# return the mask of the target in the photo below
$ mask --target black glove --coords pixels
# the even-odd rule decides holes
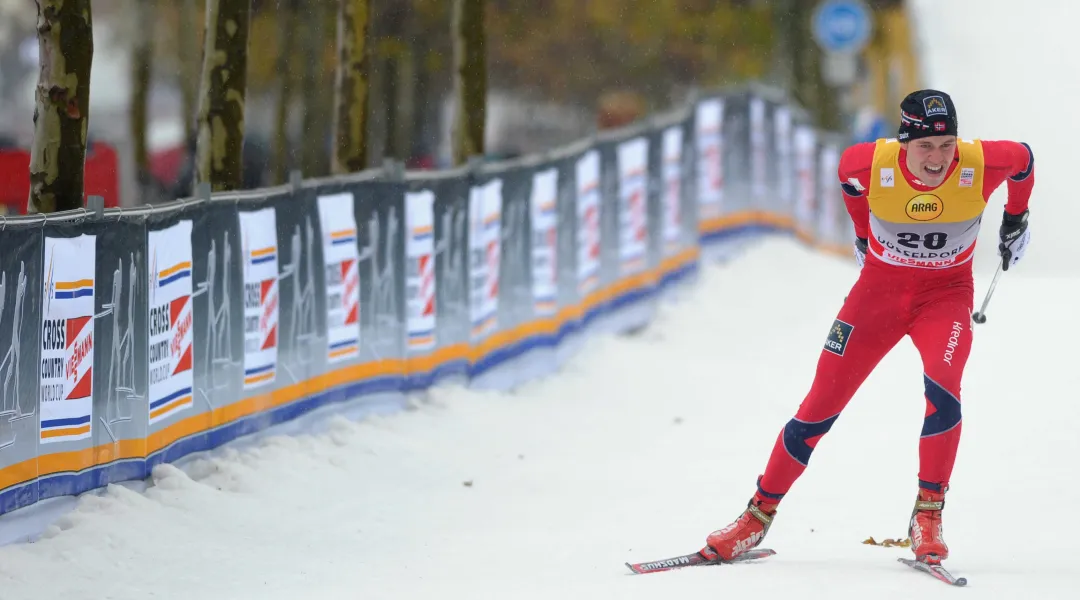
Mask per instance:
[[[864,265],[865,259],[868,249],[868,239],[856,237],[854,245],[854,253],[857,263],[861,267]]]
[[[1000,241],[998,250],[1002,260],[1002,267],[1006,272],[1011,265],[1020,259],[1027,244],[1028,217],[1029,209],[1018,215],[1012,215],[1004,211],[999,233]]]

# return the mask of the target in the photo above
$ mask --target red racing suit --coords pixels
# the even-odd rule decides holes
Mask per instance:
[[[921,183],[906,168],[906,151],[893,139],[857,144],[846,149],[841,158],[837,174],[857,236],[868,240],[868,251],[863,268],[832,325],[819,358],[814,381],[796,413],[779,434],[758,486],[760,495],[779,501],[803,472],[818,441],[829,431],[846,405],[877,364],[907,334],[921,355],[926,408],[919,446],[919,486],[938,492],[946,490],[955,460],[961,432],[961,380],[970,350],[974,293],[971,258],[986,202],[995,189],[1008,180],[1007,212],[1016,216],[1026,210],[1034,181],[1034,156],[1026,144],[1009,141],[957,140],[956,153],[942,184],[933,189]]]

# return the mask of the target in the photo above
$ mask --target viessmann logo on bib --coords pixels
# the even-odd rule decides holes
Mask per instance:
[[[943,212],[943,202],[937,196],[930,194],[921,194],[910,199],[905,207],[905,212],[908,217],[916,221],[931,221],[941,216]]]

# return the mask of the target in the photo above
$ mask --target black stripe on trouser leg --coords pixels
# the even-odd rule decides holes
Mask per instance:
[[[936,382],[924,374],[925,398],[934,407],[934,411],[925,417],[921,437],[929,437],[942,434],[956,427],[961,422],[961,408],[960,401],[951,393]]]
[[[839,415],[838,414],[819,422],[803,422],[793,417],[785,426],[783,436],[785,448],[791,457],[802,465],[807,466],[814,448],[807,443],[807,439],[823,435],[829,431]]]
[[[778,502],[783,499],[785,494],[776,494],[768,492],[763,489],[760,484],[762,476],[757,477],[757,489],[759,494],[764,497]]]
[[[944,491],[944,487],[941,483],[930,482],[919,479],[918,481],[919,487],[928,490],[940,493]]]

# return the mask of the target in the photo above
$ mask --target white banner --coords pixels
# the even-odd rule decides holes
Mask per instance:
[[[679,126],[673,126],[664,131],[662,145],[662,166],[663,188],[661,200],[662,208],[662,237],[665,257],[676,253],[681,246],[682,214],[681,210],[682,192],[682,174],[683,128]]]
[[[436,345],[436,292],[434,242],[434,193],[429,190],[406,193],[405,200],[406,224],[407,228],[405,250],[406,254],[407,346],[410,352],[431,350]]]
[[[149,389],[149,424],[154,424],[193,406],[193,329],[191,221],[185,220],[163,230],[148,232],[148,275],[149,334],[148,341]]]
[[[534,314],[538,316],[550,316],[557,311],[558,292],[557,231],[558,214],[557,208],[558,171],[555,167],[534,173],[530,201],[532,231],[532,244],[531,253],[532,265]]]
[[[839,164],[840,152],[836,146],[824,145],[820,151],[819,162],[818,191],[821,206],[818,212],[818,219],[817,232],[820,239],[832,243],[853,243],[854,239],[844,240],[839,227],[840,219],[840,210],[843,205],[846,217],[846,209],[837,177],[837,172]],[[850,223],[849,219],[843,218],[846,222]]]
[[[494,179],[486,184],[471,189],[469,203],[470,225],[470,309],[472,338],[480,338],[494,331],[497,325],[501,236],[502,180]]]
[[[785,212],[791,211],[793,205],[797,197],[796,185],[793,181],[793,159],[792,118],[790,110],[787,106],[781,105],[775,108],[773,116],[774,126],[774,158],[776,162],[778,185],[778,196],[777,200],[779,208]]]
[[[722,145],[722,131],[724,100],[716,98],[702,101],[696,106],[695,125],[695,138],[698,157],[698,185],[699,221],[703,222],[715,219],[723,214],[723,197],[724,177]]]
[[[578,261],[578,285],[580,294],[586,295],[598,287],[601,252],[600,205],[600,158],[597,150],[589,150],[576,163],[576,189]]]
[[[750,202],[760,207],[762,202],[767,202],[767,184],[766,186],[768,151],[765,127],[766,121],[766,108],[764,100],[758,97],[752,97],[749,102],[750,122],[750,139],[751,175],[750,179],[752,196]]]
[[[794,136],[794,168],[796,184],[795,203],[795,217],[799,230],[809,234],[813,232],[815,227],[814,214],[817,194],[816,183],[816,134],[812,127],[806,126],[800,126],[795,129]]]
[[[620,202],[619,219],[620,230],[619,251],[621,272],[625,275],[643,271],[647,266],[648,216],[647,187],[648,152],[648,140],[642,136],[622,143],[617,148],[617,158],[619,178],[619,198]]]
[[[239,213],[239,219],[243,257],[244,311],[244,390],[272,384],[276,378],[279,308],[278,253],[275,211],[272,207],[259,210]]]
[[[327,360],[331,363],[352,359],[359,355],[360,337],[360,285],[357,230],[352,193],[344,192],[317,197],[322,238],[325,272],[327,323]]]
[[[95,301],[96,236],[86,234],[73,238],[44,238],[44,271],[40,379],[40,444],[89,439],[92,433],[94,317]]]

